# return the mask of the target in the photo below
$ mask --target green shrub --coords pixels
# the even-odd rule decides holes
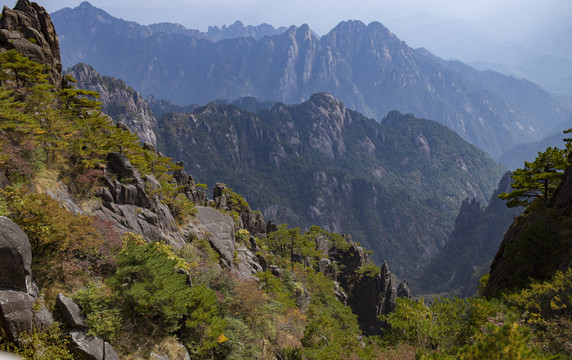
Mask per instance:
[[[59,324],[55,322],[43,331],[33,330],[30,332],[20,334],[20,340],[23,345],[19,347],[11,343],[3,341],[0,336],[0,351],[4,351],[16,354],[26,359],[35,360],[75,360],[74,356],[70,353],[69,341],[63,337]]]
[[[113,341],[122,328],[122,325],[124,320],[121,315],[121,311],[109,287],[103,284],[88,283],[85,289],[79,291],[73,296],[73,300],[79,305],[86,317],[87,324],[91,335],[99,335],[107,341]]]
[[[135,317],[145,320],[147,324],[160,323],[165,332],[172,332],[180,327],[180,320],[188,313],[189,301],[192,297],[193,291],[187,284],[187,275],[177,272],[179,261],[176,256],[165,252],[163,244],[157,243],[144,244],[142,238],[133,234],[126,236],[126,242],[124,248],[118,256],[118,267],[115,275],[109,279],[109,283],[122,302],[124,311]]]

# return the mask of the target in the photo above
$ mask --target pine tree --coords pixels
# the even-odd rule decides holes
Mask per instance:
[[[514,182],[512,185],[513,191],[498,195],[499,199],[507,200],[507,207],[527,206],[534,198],[542,198],[546,201],[549,197],[556,189],[562,177],[564,171],[569,165],[565,151],[557,148],[549,147],[543,152],[539,152],[537,158],[532,162],[525,161],[523,168],[515,170],[512,176]]]

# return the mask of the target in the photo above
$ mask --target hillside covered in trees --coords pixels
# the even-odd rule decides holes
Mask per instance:
[[[47,13],[37,4],[19,0],[14,10],[4,8],[0,25],[2,36],[13,40],[0,43],[0,326],[0,349],[31,359],[416,359],[481,359],[485,358],[562,359],[571,356],[572,276],[569,253],[556,251],[560,256],[537,277],[534,266],[517,279],[506,279],[494,271],[483,281],[487,297],[437,299],[430,303],[412,298],[405,283],[397,284],[386,264],[379,269],[368,260],[368,253],[348,235],[335,234],[314,226],[306,230],[265,221],[263,216],[249,207],[247,200],[223,184],[216,184],[211,200],[181,167],[146,144],[122,124],[114,124],[95,101],[97,94],[74,88],[72,78],[62,76],[58,67],[57,39]],[[513,259],[528,259],[536,241],[551,248],[550,240],[559,239],[558,249],[569,249],[570,174],[563,175],[565,180],[545,194],[539,192],[515,227],[533,229],[516,237],[508,235],[495,261],[497,269]]]

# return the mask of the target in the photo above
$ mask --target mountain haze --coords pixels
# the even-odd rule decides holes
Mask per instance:
[[[397,109],[421,117],[435,119],[457,132],[465,139],[496,157],[518,143],[539,140],[552,127],[564,119],[567,112],[546,92],[532,83],[491,72],[480,72],[460,63],[444,61],[423,50],[413,50],[381,24],[376,22],[366,25],[359,21],[342,22],[327,34],[318,39],[307,25],[293,26],[282,34],[263,37],[259,40],[243,37],[215,42],[172,32],[153,32],[146,27],[114,18],[84,2],[77,8],[58,11],[52,15],[62,43],[64,64],[70,66],[78,62],[87,62],[103,74],[119,77],[146,96],[150,94],[182,104],[203,103],[217,99],[233,100],[246,96],[287,103],[300,103],[316,92],[327,92],[344,102],[347,107],[380,120],[390,111]]]

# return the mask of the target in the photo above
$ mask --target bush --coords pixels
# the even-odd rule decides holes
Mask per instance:
[[[44,286],[57,281],[71,281],[71,277],[91,273],[99,274],[113,270],[114,264],[114,256],[119,249],[118,244],[113,238],[105,239],[98,228],[103,229],[102,222],[83,215],[75,215],[60,206],[58,202],[47,195],[35,193],[24,187],[17,188],[8,187],[4,190],[0,190],[0,197],[6,205],[8,216],[23,229],[29,238],[33,255],[32,262],[32,267],[36,279]]]
[[[115,275],[109,279],[109,283],[123,303],[123,308],[126,313],[130,314],[132,319],[137,318],[141,319],[149,325],[160,322],[162,327],[166,332],[171,332],[180,328],[180,321],[188,312],[189,302],[194,292],[187,284],[187,275],[177,272],[179,259],[175,254],[166,252],[163,243],[153,243],[145,244],[140,236],[133,234],[127,234],[125,242],[125,246],[118,256],[118,267]]]
[[[121,311],[117,306],[117,300],[113,295],[110,288],[103,284],[88,283],[85,289],[80,290],[73,296],[73,300],[79,305],[86,317],[86,321],[91,335],[99,335],[107,341],[113,341],[121,329],[124,320],[121,315]]]
[[[75,360],[69,349],[69,343],[67,339],[63,338],[60,328],[59,323],[55,322],[43,331],[36,330],[26,333],[20,334],[20,340],[23,345],[19,346],[3,341],[0,336],[0,351],[5,351],[16,354],[26,359],[35,360],[51,360],[55,359],[62,360]]]

